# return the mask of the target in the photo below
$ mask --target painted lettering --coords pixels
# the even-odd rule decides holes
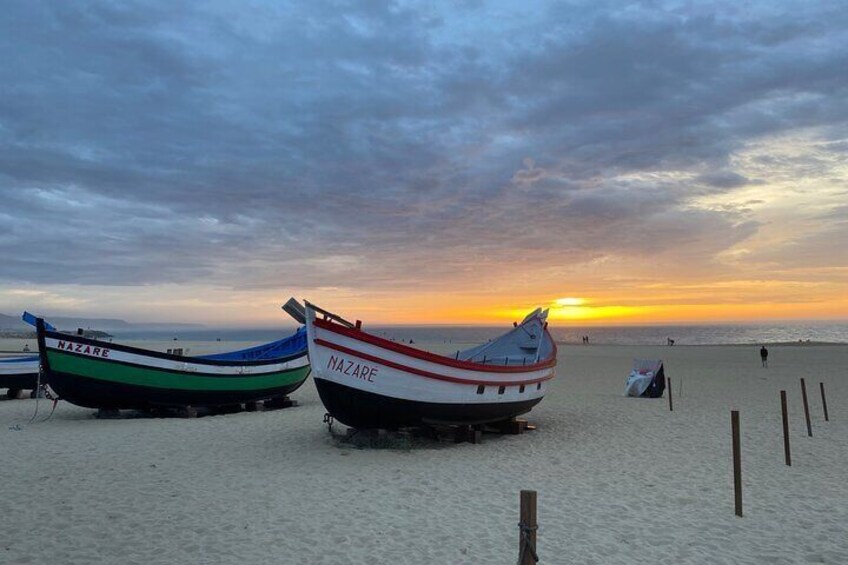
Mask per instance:
[[[93,347],[89,345],[62,341],[58,341],[57,347],[58,349],[76,353],[104,358],[109,358],[110,349],[98,347]]]
[[[328,360],[327,369],[356,378],[374,383],[373,377],[377,375],[377,368],[373,367],[353,361],[331,355]]]

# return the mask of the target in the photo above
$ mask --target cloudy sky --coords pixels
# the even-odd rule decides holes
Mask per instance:
[[[848,12],[843,1],[675,2],[360,1],[336,2],[225,1],[63,2],[9,0],[0,24],[0,311],[11,315],[25,308],[55,315],[119,316],[131,321],[173,321],[265,325],[281,320],[279,305],[292,294],[352,316],[375,322],[468,323],[511,319],[537,304],[551,304],[562,324],[848,318]]]

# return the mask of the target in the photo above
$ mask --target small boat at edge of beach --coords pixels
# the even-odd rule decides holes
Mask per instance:
[[[306,301],[304,314],[314,381],[324,406],[333,418],[353,428],[368,429],[393,429],[426,425],[475,425],[505,421],[527,412],[544,398],[549,380],[555,376],[557,347],[547,328],[547,310],[537,309],[500,337],[448,357],[425,351],[370,334],[362,330],[360,322],[353,324]]]
[[[28,389],[33,389],[37,388],[39,368],[39,355],[28,355],[26,356],[10,357],[0,358],[0,388],[7,388],[7,394],[8,398],[16,398],[21,390]]]
[[[289,337],[266,344],[237,351],[197,357],[170,354],[85,337],[58,331],[41,319],[33,317],[36,325],[44,381],[64,400],[80,406],[101,409],[136,409],[225,406],[271,399],[281,399],[301,386],[310,373],[306,342],[306,330],[302,327]]]

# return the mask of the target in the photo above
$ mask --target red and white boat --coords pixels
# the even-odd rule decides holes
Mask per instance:
[[[331,417],[351,427],[392,429],[432,424],[471,425],[504,421],[529,411],[542,400],[555,373],[557,347],[547,328],[547,311],[537,309],[503,335],[486,343],[448,357],[421,350],[367,333],[358,322],[354,324],[307,302],[304,314],[312,373],[321,399]]]

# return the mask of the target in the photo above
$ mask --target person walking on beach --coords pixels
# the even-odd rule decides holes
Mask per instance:
[[[763,345],[760,350],[760,354],[762,363],[762,366],[767,368],[768,366],[768,352],[767,348]]]

